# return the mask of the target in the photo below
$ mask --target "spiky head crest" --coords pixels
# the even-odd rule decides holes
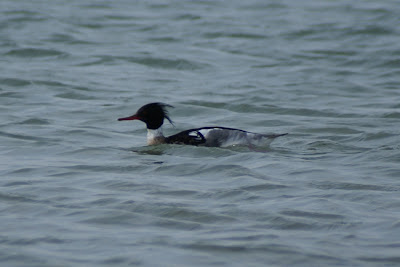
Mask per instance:
[[[173,107],[173,106],[166,104],[158,102],[154,102],[156,103],[150,103],[143,106],[133,115],[128,117],[118,119],[119,121],[126,120],[140,120],[146,123],[147,128],[152,130],[157,129],[161,127],[163,123],[165,117],[172,125],[173,123],[172,121],[169,117],[167,109],[169,107]]]

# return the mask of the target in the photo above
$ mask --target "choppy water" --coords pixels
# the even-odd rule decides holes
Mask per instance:
[[[293,265],[308,266],[342,265],[355,266],[398,266],[400,262],[400,137],[400,38],[398,1],[200,1],[23,1],[3,0],[0,4],[0,217],[0,265],[5,266],[285,266]],[[146,132],[141,122],[123,123],[116,121],[118,117],[130,115],[142,104],[159,100],[175,106],[171,112],[176,128],[167,125],[165,131],[171,134],[187,128],[214,125],[239,128],[257,132],[291,133],[273,142],[267,154],[236,147],[227,149],[180,146],[145,147]]]

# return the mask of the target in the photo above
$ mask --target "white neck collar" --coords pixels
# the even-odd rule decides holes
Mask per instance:
[[[157,129],[147,129],[147,144],[149,145],[153,145],[165,143],[165,138],[162,131],[162,127],[161,127]]]

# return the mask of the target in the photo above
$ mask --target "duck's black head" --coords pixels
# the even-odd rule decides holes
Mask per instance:
[[[146,123],[147,128],[152,130],[157,129],[161,127],[164,121],[164,118],[168,120],[172,125],[173,121],[169,118],[168,114],[167,107],[171,107],[173,106],[167,104],[161,103],[150,103],[141,107],[134,115],[127,117],[118,119],[119,121],[126,120],[140,120]]]

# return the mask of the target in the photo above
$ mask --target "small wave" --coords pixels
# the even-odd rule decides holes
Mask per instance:
[[[21,49],[15,49],[11,50],[4,55],[10,56],[23,57],[53,57],[62,56],[66,55],[66,53],[58,50],[50,49],[29,48],[28,48],[25,48]]]
[[[0,79],[0,84],[2,85],[6,85],[14,87],[20,87],[27,86],[31,84],[31,82],[27,80],[18,78],[2,78],[4,79]]]

